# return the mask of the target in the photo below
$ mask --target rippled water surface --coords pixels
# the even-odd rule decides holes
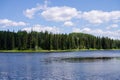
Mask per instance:
[[[104,50],[102,51],[87,51],[73,52],[69,52],[51,53],[0,53],[0,80],[120,80],[120,50]]]

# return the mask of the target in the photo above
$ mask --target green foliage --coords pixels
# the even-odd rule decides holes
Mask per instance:
[[[29,33],[28,33],[25,31],[12,32],[8,31],[0,31],[0,50],[12,50],[16,49],[21,50],[62,50],[79,49],[120,49],[120,40],[115,40],[105,37],[96,37],[92,35],[88,34],[78,33],[62,34],[56,34],[50,33],[46,31],[47,32],[36,32],[32,31]]]

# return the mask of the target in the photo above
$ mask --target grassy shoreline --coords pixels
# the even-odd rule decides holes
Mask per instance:
[[[2,52],[71,52],[80,51],[84,51],[91,50],[89,51],[102,50],[120,50],[120,49],[71,49],[67,50],[0,50],[0,54]]]

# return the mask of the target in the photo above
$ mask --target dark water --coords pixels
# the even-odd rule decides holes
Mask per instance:
[[[73,52],[55,53],[0,53],[0,80],[120,80],[120,50],[108,50],[104,51],[89,51]]]

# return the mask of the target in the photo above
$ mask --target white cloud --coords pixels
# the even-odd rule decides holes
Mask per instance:
[[[81,29],[79,28],[73,28],[73,32],[81,32]]]
[[[33,8],[29,9],[27,9],[24,11],[23,12],[24,15],[30,19],[32,19],[34,17],[35,13],[39,12],[38,11],[47,9],[47,6],[48,2],[49,1],[45,0],[44,5],[41,5],[37,4],[37,6]]]
[[[74,26],[74,23],[70,21],[66,21],[65,23],[64,21],[64,26]]]
[[[0,25],[4,26],[2,27],[13,26],[25,26],[29,24],[21,21],[19,22],[18,22],[7,19],[0,19]]]
[[[76,8],[69,7],[65,6],[61,7],[51,7],[42,12],[41,14],[46,20],[53,21],[66,21],[70,20],[75,17],[77,17],[79,13],[76,9]]]
[[[38,13],[42,15],[41,16],[45,18],[46,20],[53,21],[57,22],[62,21],[64,22],[69,21],[73,19],[84,20],[88,21],[89,23],[96,24],[100,24],[112,21],[112,22],[117,23],[120,21],[120,13],[119,9],[118,11],[104,11],[98,10],[84,11],[80,11],[75,8],[66,6],[62,6],[50,7],[47,6],[48,2],[49,1],[45,0],[43,5],[38,5],[35,7],[30,9],[26,9],[24,12],[24,15],[29,18],[32,19],[37,12],[40,12]],[[41,9],[41,12],[40,11]]]
[[[119,26],[117,24],[113,24],[109,26],[105,29],[109,29],[116,28]]]
[[[84,28],[80,31],[85,32],[90,32],[92,30],[89,28]]]
[[[23,12],[25,16],[29,18],[30,19],[32,19],[36,12],[40,10],[41,9],[43,8],[41,6],[37,6],[37,7],[29,9],[27,9]]]
[[[37,24],[32,27],[28,27],[21,29],[27,31],[28,32],[33,31],[42,32],[40,31],[45,32],[46,31],[54,33],[59,33],[60,32],[59,28],[58,28],[54,26],[53,27],[47,26]]]
[[[103,23],[112,21],[113,22],[118,22],[120,19],[120,11],[114,11],[108,12],[97,10],[93,10],[86,12],[79,11],[75,8],[64,6],[62,7],[50,7],[43,11],[41,14],[46,20],[53,21],[68,21],[74,18],[76,19],[80,19],[78,20],[82,19],[88,21],[90,23],[97,24],[101,24]]]
[[[73,32],[79,32],[91,34],[97,36],[104,37],[102,36],[107,37],[114,39],[120,39],[120,35],[118,34],[120,34],[120,30],[114,31],[104,31],[100,29],[96,29],[84,28],[83,29],[77,28],[73,28]]]
[[[96,10],[91,10],[93,11],[83,12],[82,14],[82,18],[90,22],[90,23],[99,24],[106,22],[113,21],[115,21],[120,20],[120,11],[115,11],[107,12]]]

